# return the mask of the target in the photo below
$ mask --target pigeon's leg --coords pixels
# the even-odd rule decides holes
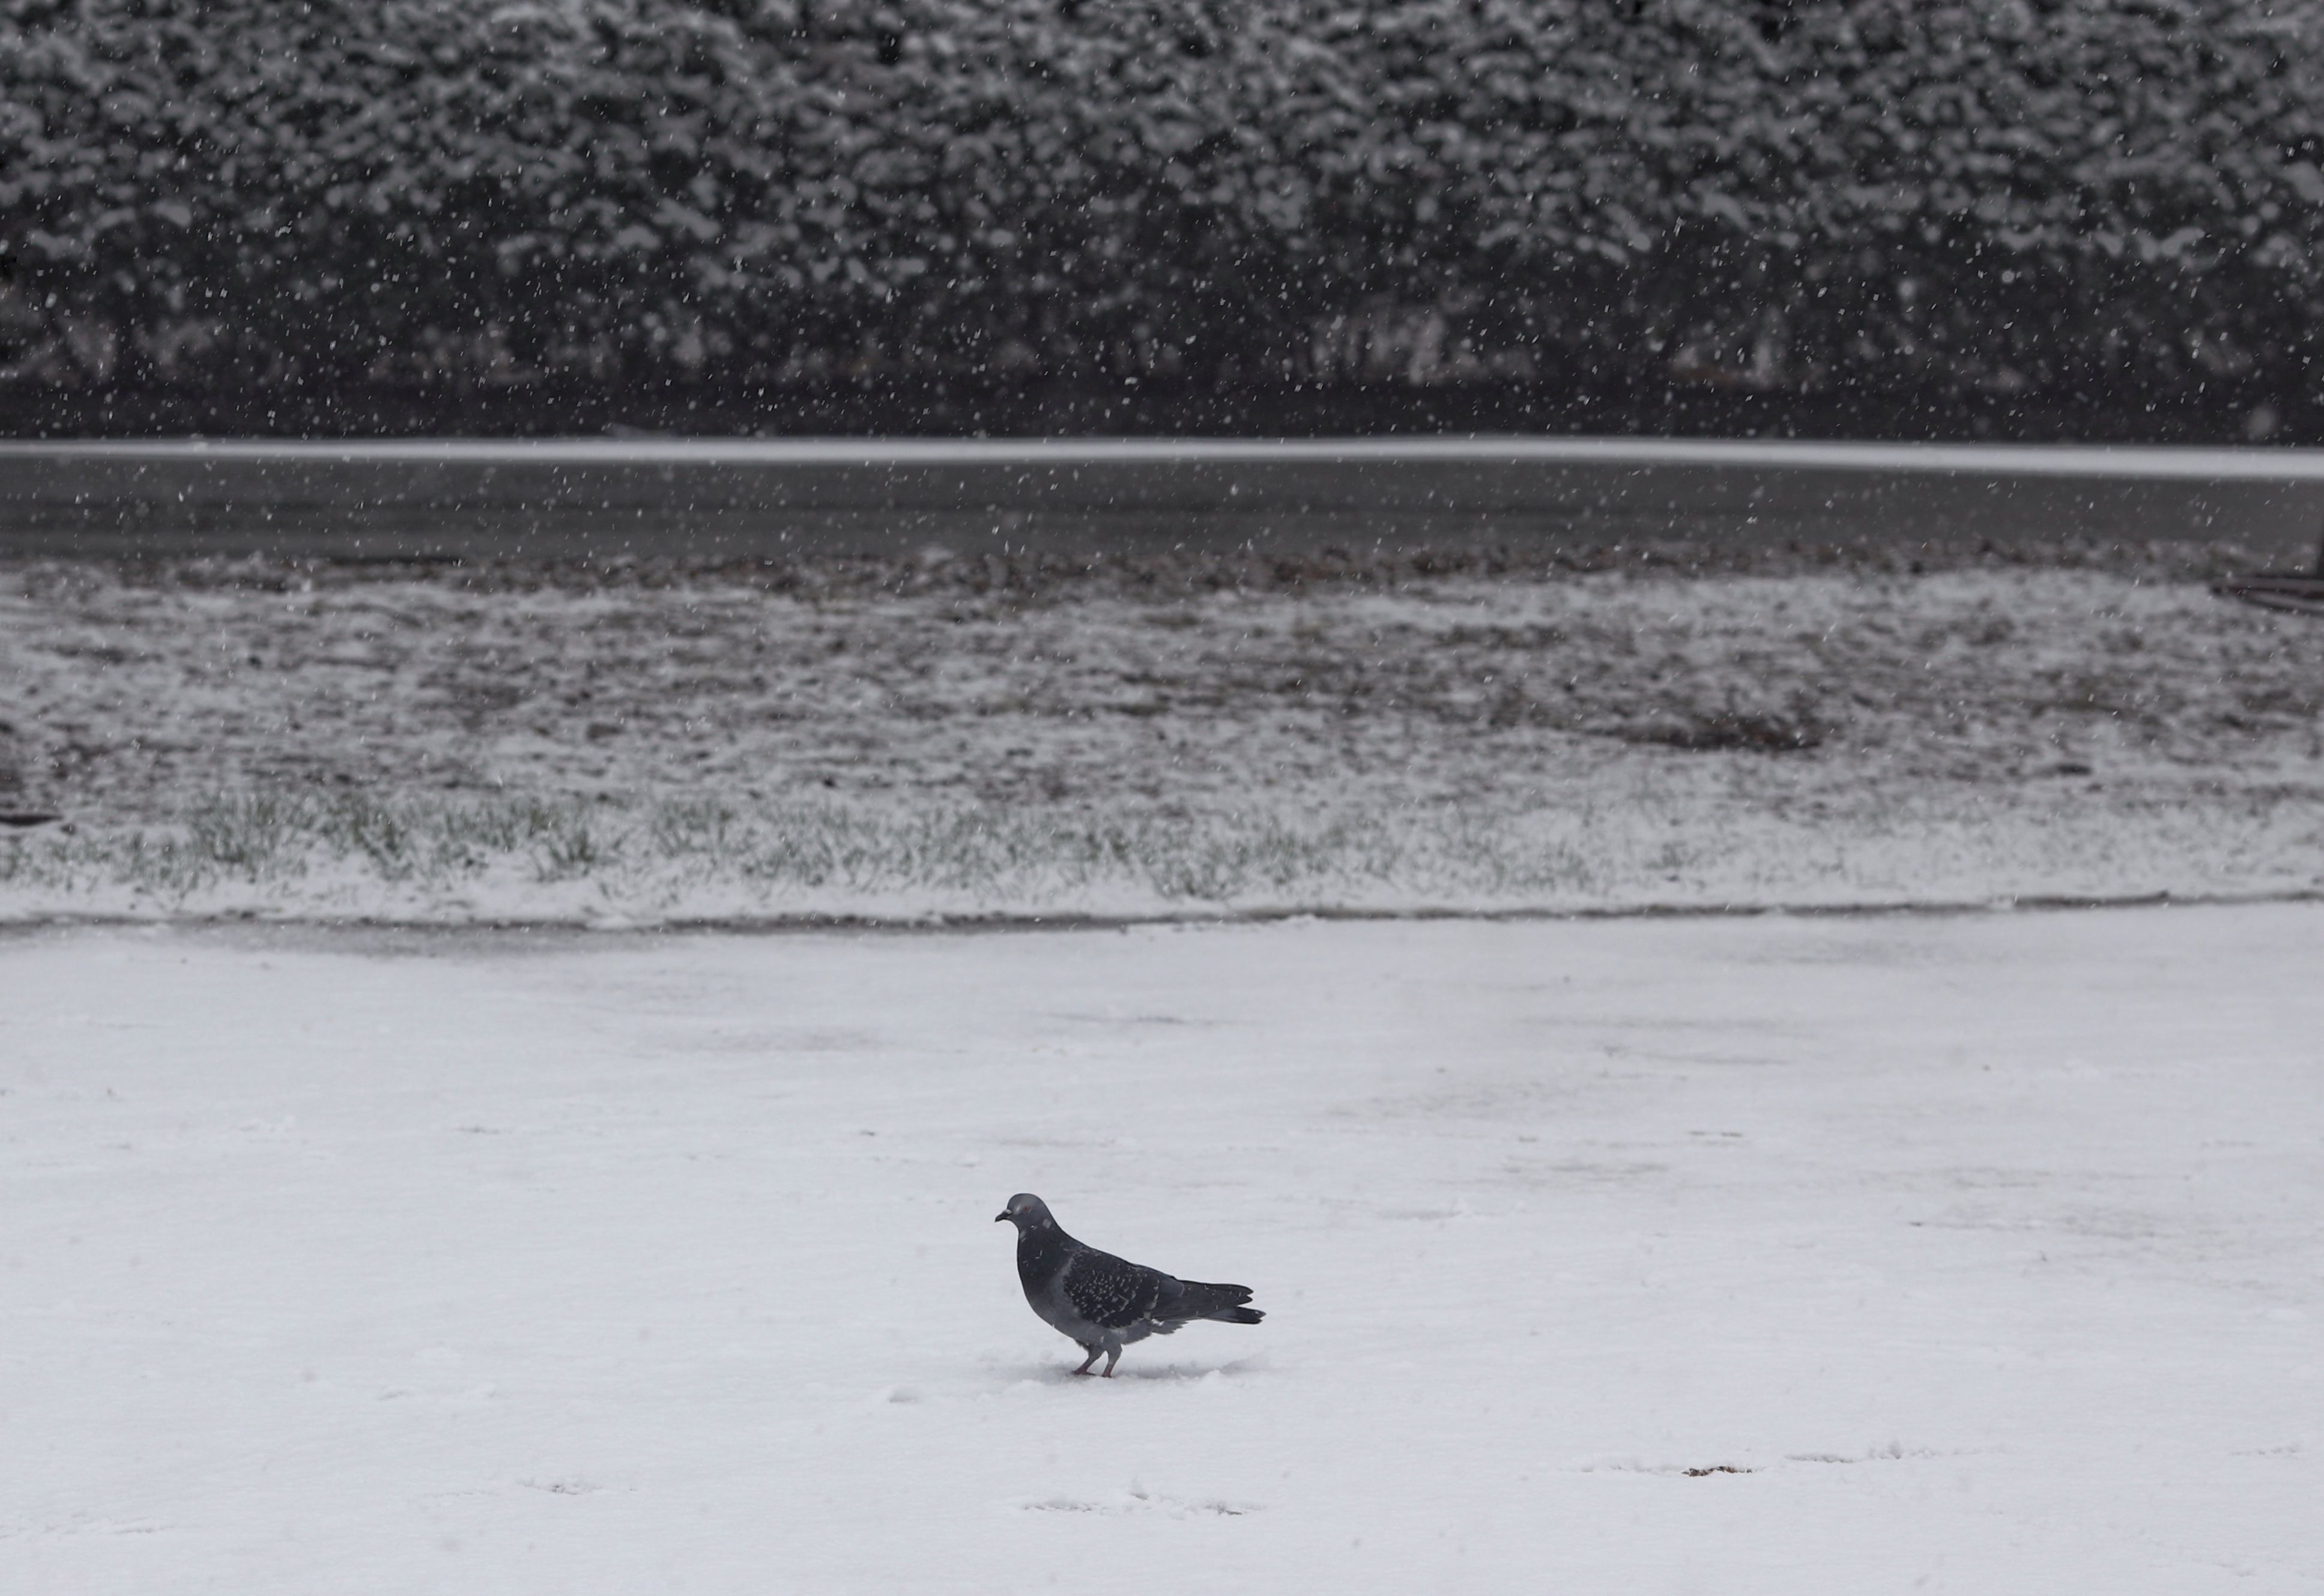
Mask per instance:
[[[1101,1346],[1092,1346],[1084,1344],[1084,1349],[1088,1355],[1084,1363],[1071,1373],[1077,1376],[1089,1375],[1092,1371],[1092,1368],[1103,1350]]]
[[[1121,1348],[1117,1345],[1111,1349],[1106,1367],[1102,1372],[1104,1378],[1111,1378],[1121,1353]]]

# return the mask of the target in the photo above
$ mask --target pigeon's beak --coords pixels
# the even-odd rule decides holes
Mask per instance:
[[[1010,1215],[1005,1211],[1001,1213],[996,1215],[995,1222],[1004,1222],[1009,1220]]]

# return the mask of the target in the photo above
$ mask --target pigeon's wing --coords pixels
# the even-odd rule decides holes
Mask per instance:
[[[1176,1287],[1176,1282],[1155,1270],[1086,1248],[1067,1261],[1059,1284],[1069,1305],[1084,1320],[1108,1329],[1124,1329],[1147,1317],[1155,1306],[1165,1282]]]
[[[1146,1325],[1150,1333],[1167,1334],[1174,1333],[1185,1319],[1180,1308],[1187,1290],[1185,1283],[1156,1271],[1148,1271],[1156,1275],[1156,1290],[1146,1309]]]

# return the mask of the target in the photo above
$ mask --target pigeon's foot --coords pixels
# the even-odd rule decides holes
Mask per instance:
[[[1085,1346],[1084,1350],[1089,1354],[1084,1363],[1071,1373],[1077,1376],[1086,1376],[1092,1373],[1093,1366],[1104,1349]]]
[[[1103,1373],[1103,1378],[1112,1378],[1120,1355],[1120,1349],[1117,1347],[1111,1352]]]

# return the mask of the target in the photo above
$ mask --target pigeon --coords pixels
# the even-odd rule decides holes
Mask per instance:
[[[1169,1334],[1189,1321],[1203,1319],[1249,1324],[1261,1323],[1263,1312],[1246,1306],[1253,1291],[1244,1286],[1185,1281],[1088,1247],[1063,1232],[1040,1197],[1018,1193],[995,1220],[1014,1222],[1018,1231],[1018,1270],[1027,1299],[1038,1316],[1081,1346],[1088,1355],[1074,1375],[1089,1375],[1101,1354],[1108,1356],[1102,1377],[1111,1378],[1124,1346],[1153,1334]]]

